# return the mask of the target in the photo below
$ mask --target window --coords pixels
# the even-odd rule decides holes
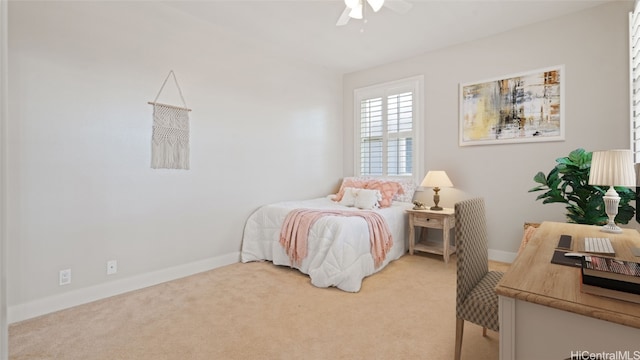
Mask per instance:
[[[355,154],[356,174],[389,177],[405,177],[414,176],[418,171],[419,157],[416,138],[422,111],[422,89],[423,83],[422,76],[355,90],[354,95],[354,104],[356,124],[355,139],[356,149]]]
[[[640,163],[640,17],[638,13],[639,6],[637,1],[634,11],[630,13],[629,20],[630,54],[630,72],[631,76],[630,83],[630,100],[631,108],[630,112],[631,132],[631,149],[633,153],[635,163]]]

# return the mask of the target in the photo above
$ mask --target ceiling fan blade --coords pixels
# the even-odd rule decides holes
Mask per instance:
[[[411,9],[413,5],[410,3],[404,0],[385,0],[383,6],[388,8],[398,13],[403,14],[407,12]]]
[[[378,12],[382,7],[384,3],[385,0],[367,0],[367,3],[370,5],[374,12]]]
[[[336,24],[336,26],[342,26],[347,24],[350,18],[349,14],[351,10],[349,7],[345,7],[345,9],[341,15],[340,16]]]
[[[361,1],[358,5],[351,9],[351,10],[349,13],[349,17],[356,19],[362,19],[363,17],[363,10],[364,6],[362,2]]]

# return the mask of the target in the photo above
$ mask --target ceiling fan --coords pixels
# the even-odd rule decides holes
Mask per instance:
[[[347,24],[350,18],[359,19],[363,19],[366,5],[367,4],[371,7],[374,12],[378,12],[383,6],[401,14],[406,13],[412,6],[412,4],[403,0],[344,0],[346,7],[336,23],[337,26],[342,26]]]

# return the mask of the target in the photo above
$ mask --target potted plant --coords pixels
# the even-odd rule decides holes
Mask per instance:
[[[568,222],[581,224],[602,225],[608,223],[603,197],[608,188],[588,184],[592,156],[591,152],[579,148],[574,150],[566,157],[556,159],[557,165],[546,175],[542,172],[538,172],[533,179],[539,185],[529,190],[529,192],[545,191],[535,199],[543,200],[543,204],[554,203],[562,203],[566,204]],[[617,216],[615,218],[616,223],[627,224],[634,216],[635,208],[628,203],[637,196],[631,188],[615,186],[615,189],[621,197]]]

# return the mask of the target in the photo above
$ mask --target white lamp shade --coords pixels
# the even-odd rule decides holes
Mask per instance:
[[[453,185],[445,171],[429,171],[426,175],[421,184],[422,187],[452,187]]]
[[[608,150],[606,151],[594,151],[592,154],[592,159],[589,178],[589,184],[593,185],[610,186],[615,186],[636,187],[636,175],[633,162],[633,153],[629,150]]]

